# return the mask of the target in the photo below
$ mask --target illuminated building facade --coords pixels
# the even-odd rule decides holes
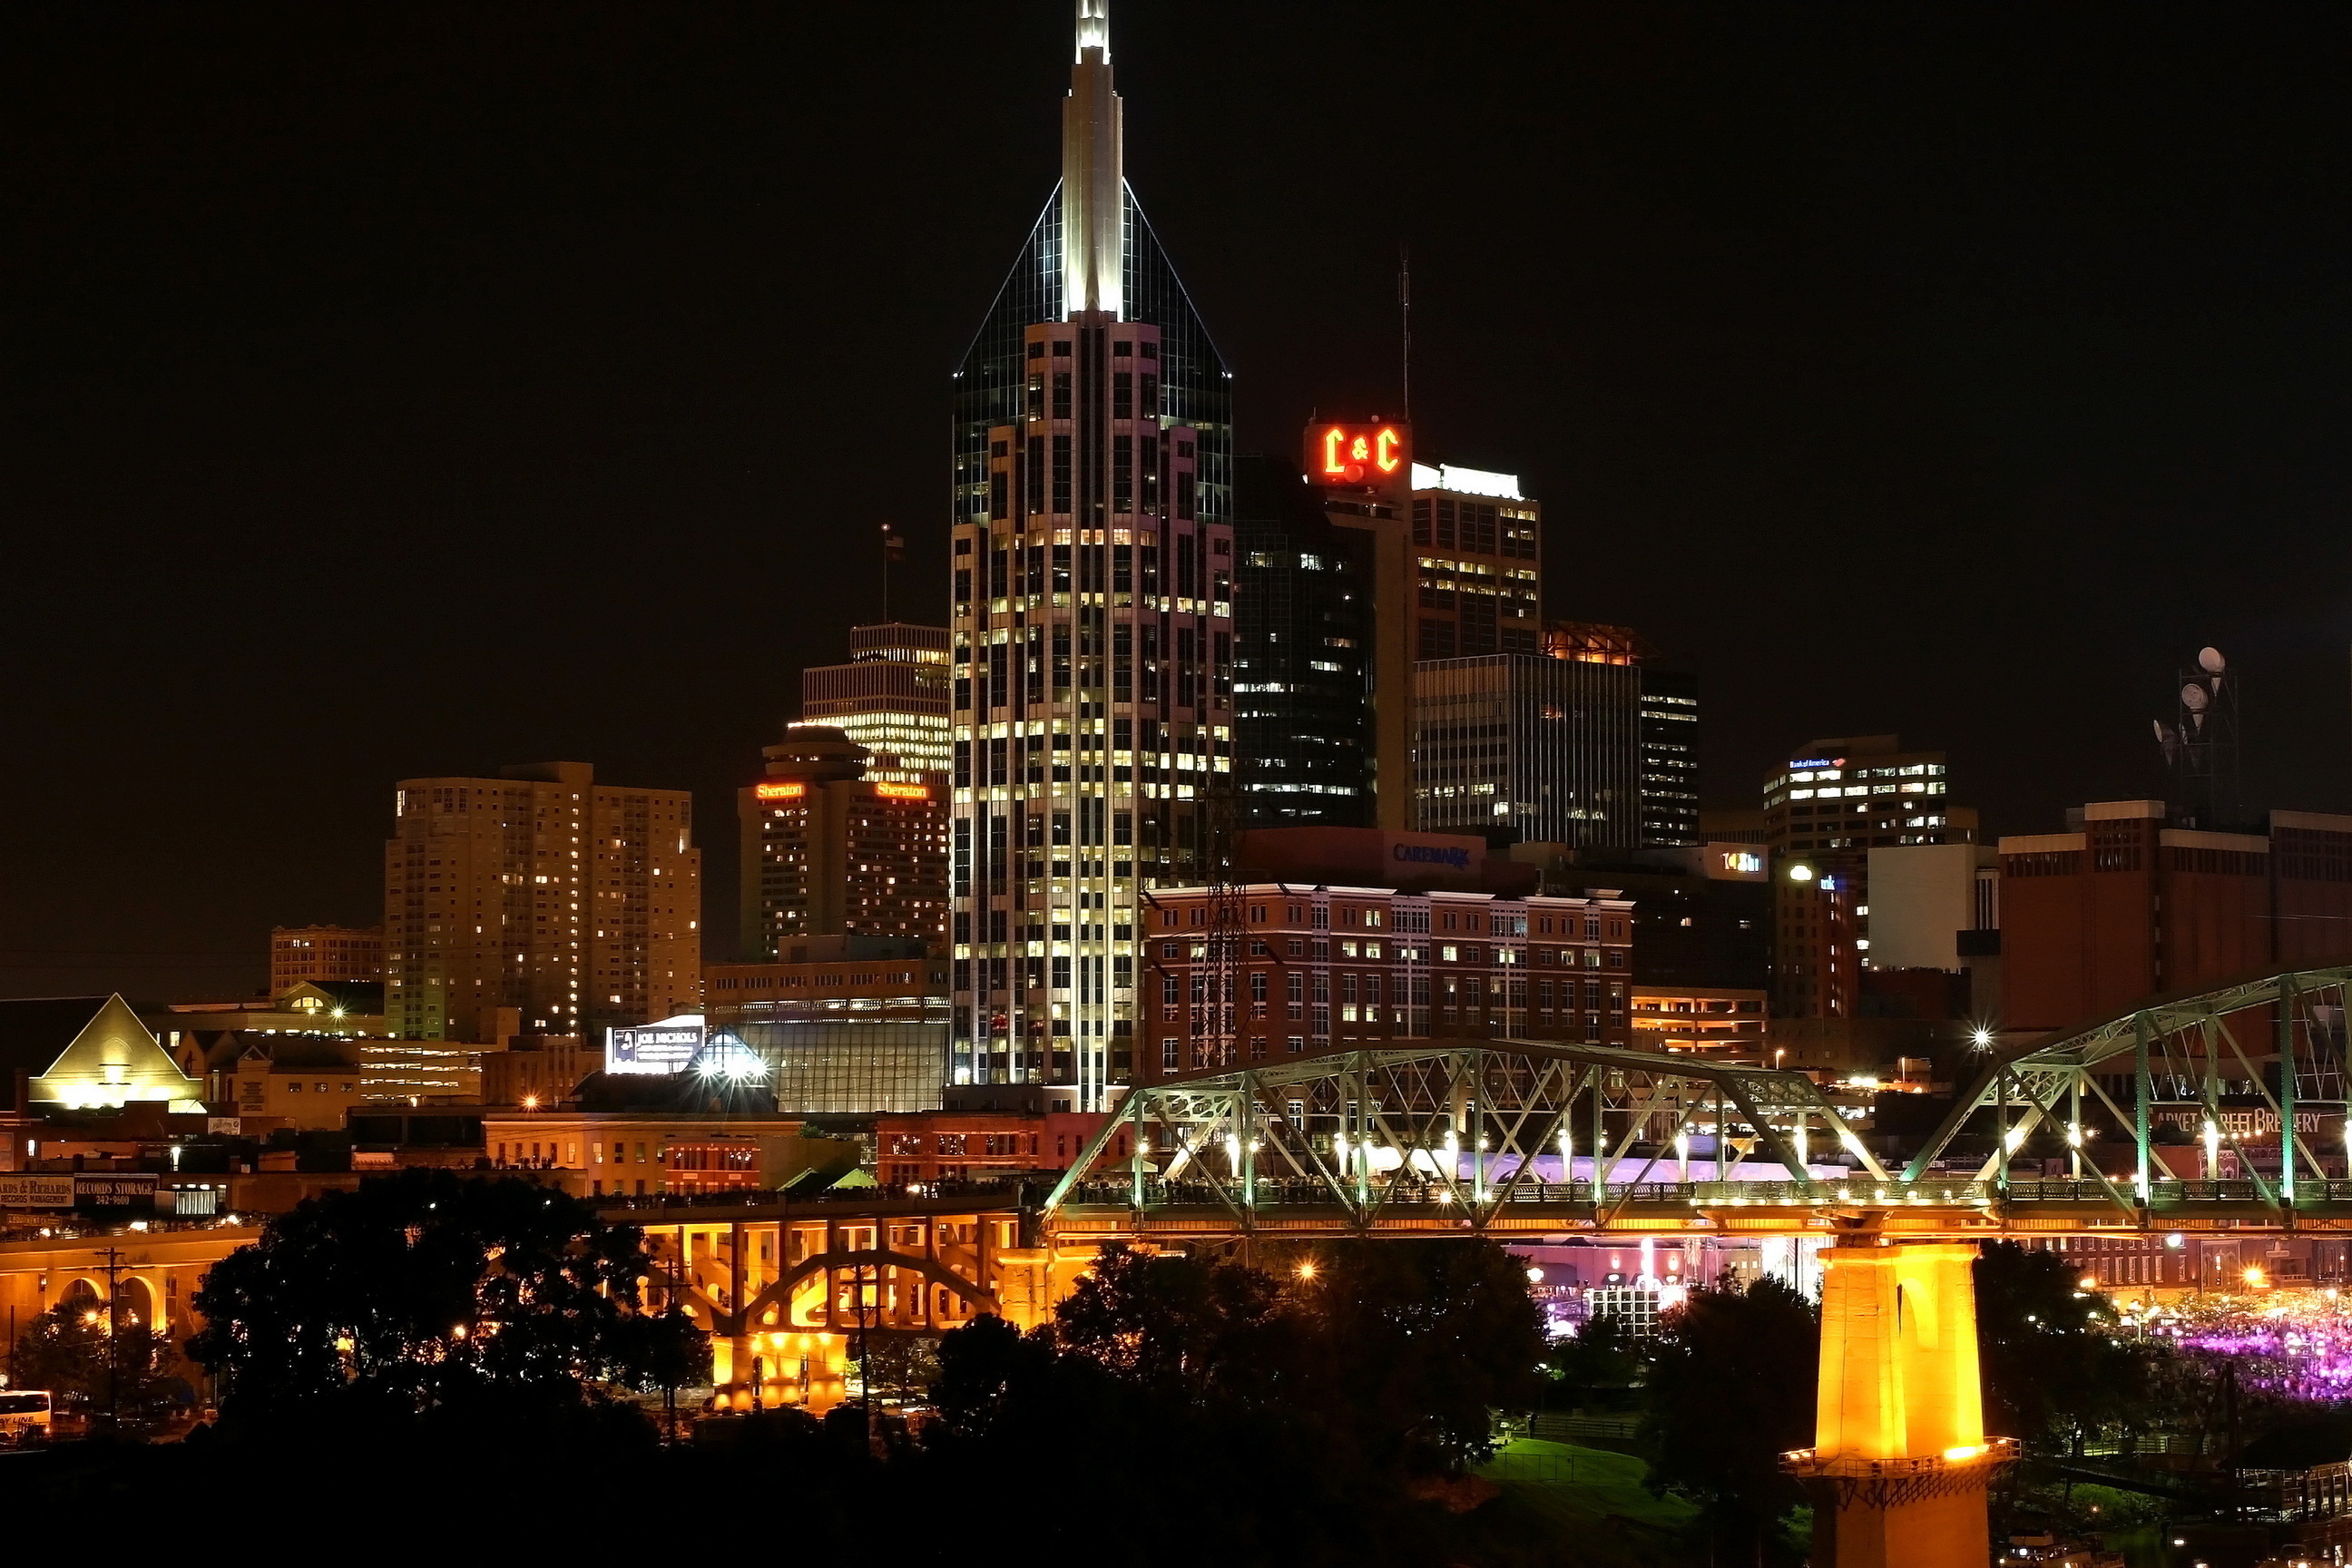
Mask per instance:
[[[381,928],[351,928],[333,926],[310,926],[299,928],[276,927],[272,930],[270,946],[270,994],[277,996],[303,983],[377,982],[383,980],[383,933]]]
[[[1139,1082],[1203,1068],[1242,1067],[1412,1039],[1514,1037],[1629,1046],[1633,902],[1615,896],[1504,899],[1488,894],[1277,882],[1244,885],[1233,896],[1242,914],[1238,953],[1213,959],[1208,939],[1218,896],[1208,887],[1154,891],[1147,922],[1148,1037]]]
[[[79,997],[0,1000],[0,1110],[20,1115],[62,1110],[108,1109],[146,1103],[182,1112],[203,1112],[204,1083],[184,1071],[120,994]]]
[[[1245,456],[1237,460],[1235,724],[1239,826],[1247,828],[1306,826],[1370,826],[1372,797],[1370,647],[1372,635],[1372,565],[1370,536],[1360,530],[1336,527],[1296,467],[1282,458]]]
[[[1633,664],[1517,654],[1423,661],[1413,675],[1415,826],[1421,830],[1486,833],[1580,848],[1636,846],[1642,834],[1640,669]]]
[[[1076,67],[1064,111],[1063,177],[957,373],[954,451],[952,916],[955,1082],[1044,1083],[1059,1109],[1099,1110],[1132,1068],[1138,895],[1154,883],[1199,881],[1213,869],[1232,794],[1234,631],[1230,376],[1121,174],[1121,130],[1103,0],[1080,0]]]
[[[940,942],[945,931],[947,812],[940,775],[925,774],[932,783],[897,782],[873,776],[869,752],[835,729],[807,724],[792,727],[782,743],[766,748],[765,772],[759,781],[738,791],[740,856],[740,933],[748,959],[772,962],[798,940],[842,934]]]
[[[982,1183],[1005,1181],[1032,1173],[1066,1170],[1102,1127],[1104,1113],[1056,1112],[955,1103],[921,1113],[877,1118],[877,1178],[887,1186],[928,1186],[935,1183]],[[1123,1128],[1113,1133],[1104,1156],[1115,1160],[1129,1157],[1131,1134]]]
[[[1414,464],[1411,467],[1410,530],[1419,571],[1414,658],[1423,661],[1494,655],[1534,655],[1540,646],[1540,511],[1536,502],[1522,496],[1517,476],[1444,465]]]
[[[1947,758],[1941,751],[1906,751],[1895,734],[1814,740],[1764,785],[1764,837],[1776,869],[1774,1016],[1793,1018],[1853,1018],[1868,953],[1868,856],[1874,847],[1973,842],[1976,814],[1949,805]]]
[[[1761,989],[1662,985],[1636,981],[1632,987],[1632,1044],[1641,1049],[1706,1056],[1752,1065],[1773,1066],[1766,1041],[1766,993]]]
[[[948,628],[889,623],[851,628],[849,663],[809,668],[802,673],[802,723],[835,729],[870,752],[866,776],[884,783],[944,785],[950,760],[950,635]]]
[[[765,1083],[781,1112],[806,1114],[908,1113],[939,1106],[948,1070],[948,1032],[950,1011],[950,966],[932,944],[899,939],[835,935],[790,943],[779,963],[709,965],[706,970],[707,1015],[713,1035],[730,1035],[766,1067]]]
[[[561,762],[505,768],[498,778],[442,777],[403,780],[395,795],[396,825],[385,858],[386,1017],[391,1033],[407,1039],[493,1041],[500,1008],[517,1009],[523,1033],[577,1036],[691,1010],[697,1004],[700,970],[700,858],[693,844],[690,794],[598,784],[590,764]]]

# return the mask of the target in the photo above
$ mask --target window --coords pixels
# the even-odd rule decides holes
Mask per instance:
[[[1172,1037],[1164,1037],[1161,1041],[1161,1069],[1170,1073],[1178,1070],[1180,1065],[1179,1040]]]
[[[1303,1054],[1305,1047],[1304,1037],[1292,1036],[1286,1037],[1286,1049],[1289,1054]]]

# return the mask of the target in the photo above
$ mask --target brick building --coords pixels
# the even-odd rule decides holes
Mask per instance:
[[[317,925],[297,928],[273,927],[270,942],[271,995],[278,995],[302,983],[382,982],[384,976],[384,944],[383,929]]]
[[[2169,807],[2157,801],[2093,802],[2079,809],[2067,833],[2003,837],[2000,842],[2004,1025],[2012,1029],[2058,1029],[2078,1025],[2161,994],[2190,990],[2276,964],[2337,962],[2352,951],[2352,816],[2282,811],[2270,814],[2267,833],[2221,833],[2170,826]]]
[[[1139,1083],[1201,1068],[1237,1066],[1426,1038],[1523,1037],[1629,1046],[1633,902],[1603,889],[1584,897],[1501,898],[1476,892],[1404,893],[1380,888],[1262,883],[1223,892],[1198,887],[1154,892],[1146,914],[1145,1048],[1136,1066]],[[1231,956],[1213,958],[1220,910],[1230,911]]]
[[[876,1118],[877,1176],[887,1186],[925,1185],[942,1181],[982,1181],[1069,1168],[1105,1123],[1105,1113],[1047,1110],[1047,1097],[1038,1086],[961,1086],[949,1089],[945,1108]],[[1113,1134],[1109,1157],[1125,1160],[1130,1152],[1129,1133],[1123,1128]]]

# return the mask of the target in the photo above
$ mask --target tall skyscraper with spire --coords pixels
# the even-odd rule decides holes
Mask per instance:
[[[952,940],[955,1005],[951,1072],[956,1081],[1039,1083],[1069,1109],[1104,1109],[1132,1069],[1146,889],[1214,879],[1231,813],[1234,658],[1231,377],[1122,174],[1121,105],[1112,81],[1107,0],[1078,0],[1076,60],[1063,117],[1063,175],[956,374],[954,457]]]

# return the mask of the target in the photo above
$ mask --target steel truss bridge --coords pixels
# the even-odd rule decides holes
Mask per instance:
[[[1496,1234],[1791,1235],[1869,1226],[1892,1233],[1958,1235],[2150,1228],[2352,1230],[2352,1181],[2331,1176],[2313,1142],[2318,1108],[2341,1112],[2347,1082],[2346,994],[2352,965],[2276,973],[2158,1001],[1991,1060],[1906,1167],[1887,1170],[1806,1075],[1612,1047],[1503,1038],[1352,1052],[1259,1068],[1194,1073],[1135,1089],[1044,1202],[1038,1218],[1056,1237],[1109,1239],[1221,1236]],[[2063,1177],[2014,1176],[2014,1159],[2036,1133],[2063,1142]],[[2294,1129],[2273,1170],[2248,1151],[2256,1125]],[[1689,1156],[1692,1133],[1725,1153]],[[2188,1144],[2164,1142],[2168,1127],[2189,1133]]]

